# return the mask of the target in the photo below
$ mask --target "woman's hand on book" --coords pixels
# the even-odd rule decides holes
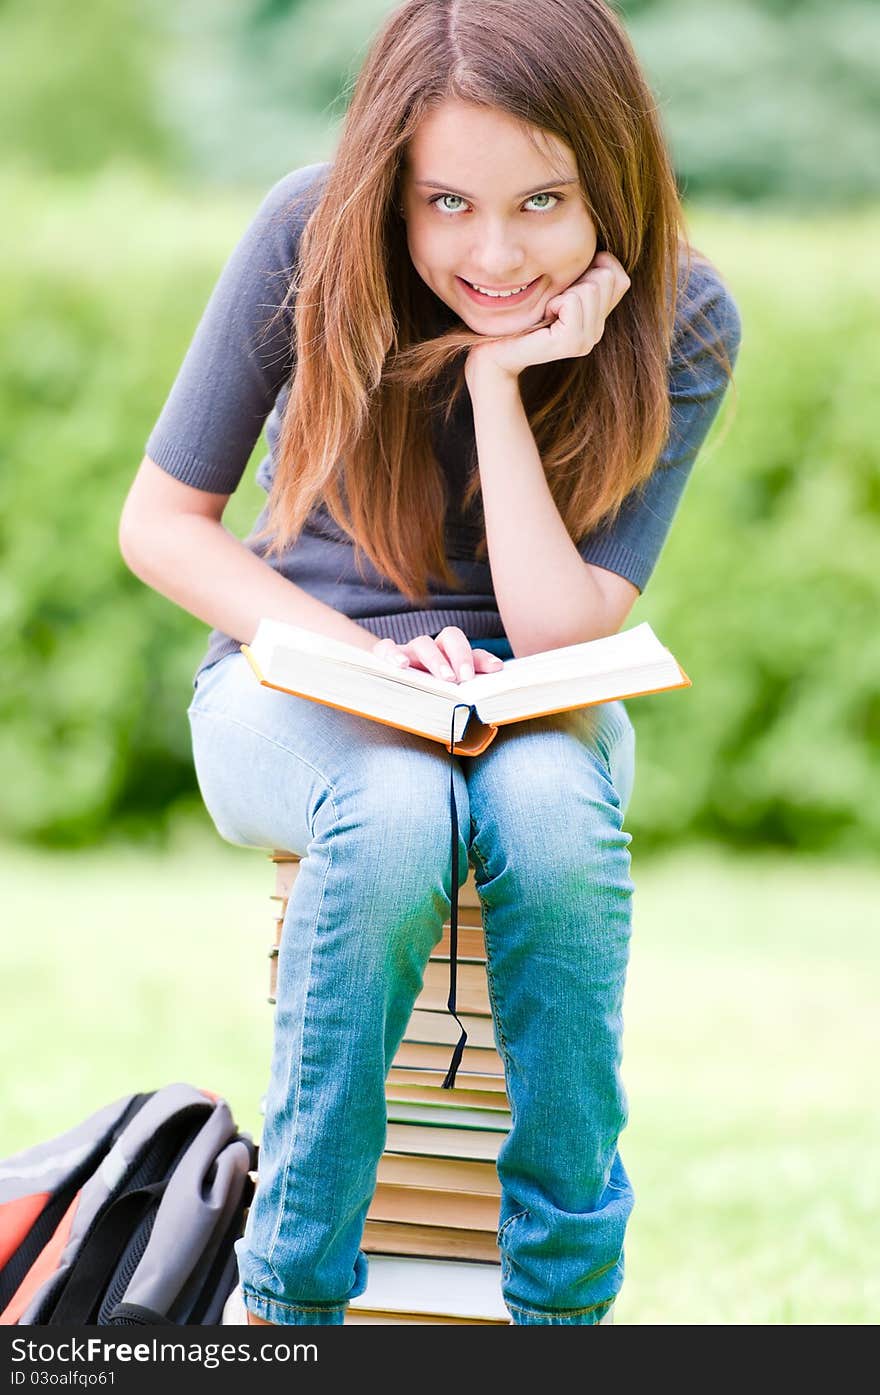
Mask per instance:
[[[544,308],[544,318],[538,326],[483,345],[478,344],[468,352],[465,368],[465,377],[469,387],[473,386],[479,374],[487,370],[514,379],[528,366],[549,361],[588,355],[602,337],[607,318],[629,289],[632,282],[619,260],[610,252],[602,251],[596,254],[588,269],[564,291],[548,300]]]
[[[466,681],[478,674],[496,672],[503,667],[503,661],[488,651],[480,648],[472,649],[467,637],[459,627],[448,626],[435,639],[423,634],[404,644],[397,644],[389,638],[378,640],[371,652],[402,668],[409,667],[428,672],[444,680],[455,682]]]

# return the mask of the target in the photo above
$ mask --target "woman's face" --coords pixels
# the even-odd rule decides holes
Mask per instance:
[[[541,132],[539,149],[530,143],[519,124],[504,111],[449,99],[424,119],[409,145],[402,172],[401,194],[411,260],[422,280],[473,330],[482,334],[515,333],[542,320],[545,302],[569,287],[589,267],[597,248],[597,231],[581,195],[574,152],[557,137]],[[527,289],[508,298],[494,297],[469,290],[468,281],[487,291]]]

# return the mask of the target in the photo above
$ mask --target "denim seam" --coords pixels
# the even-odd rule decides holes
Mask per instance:
[[[626,720],[622,720],[617,724],[618,728],[615,739],[610,749],[609,756],[609,770],[611,763],[611,759],[624,739],[632,729],[634,732],[634,727],[625,708],[623,708],[624,715]]]
[[[300,1034],[299,1053],[300,1066],[298,1087],[291,1132],[291,1141],[286,1153],[276,1228],[267,1251],[267,1262],[274,1270],[273,1259],[280,1233],[286,1201],[292,1156],[295,1144],[302,1089],[302,1067],[306,1029],[309,1011],[309,1001],[313,985],[312,963],[319,922],[324,902],[327,882],[332,866],[332,842],[327,843],[327,864],[313,923],[308,965],[308,984],[303,1012],[302,1029]],[[284,1097],[289,1097],[290,1082],[294,1063],[294,1053],[291,1051]],[[336,814],[335,790],[331,782],[326,782],[330,791],[329,798]]]
[[[611,739],[606,743],[598,730],[594,735],[592,743],[583,742],[587,749],[595,748],[600,757],[609,780],[614,785],[614,779],[612,769],[613,757],[621,736],[621,732],[617,730],[617,723],[609,723]]]
[[[305,1305],[287,1303],[274,1297],[268,1297],[242,1284],[242,1293],[244,1297],[250,1297],[267,1306],[276,1306],[292,1312],[329,1312],[344,1311],[347,1305],[345,1301],[325,1304]]]
[[[332,793],[336,793],[331,782],[322,772],[298,752],[278,741],[274,738],[244,722],[223,712],[214,712],[201,709],[190,709],[193,715],[227,722],[258,737],[297,760],[316,775]]]
[[[617,786],[613,769],[614,754],[629,727],[624,727],[614,738],[607,750],[598,733],[594,734],[592,740],[579,740],[583,750],[597,761],[602,774],[607,781],[613,797],[604,801],[620,812],[621,824],[625,816],[620,793]]]
[[[552,1318],[576,1316],[595,1311],[599,1308],[605,1307],[614,1302],[614,1297],[599,1301],[601,1302],[580,1309],[570,1310],[536,1310],[521,1306],[505,1298],[506,1305],[511,1310],[530,1316],[545,1318]]]
[[[510,1074],[510,1065],[509,1050],[504,1031],[495,989],[492,959],[489,949],[491,938],[490,909],[478,886],[478,893],[481,905],[484,935],[487,949],[486,962],[487,987],[502,1050],[506,1080]],[[488,875],[488,867],[480,852],[475,840],[472,840],[471,849],[484,877]],[[515,1121],[512,1100],[511,1102],[511,1129]]]
[[[581,744],[587,751],[596,753],[599,757],[605,773],[614,787],[613,762],[614,754],[632,724],[628,714],[623,708],[624,717],[619,719],[616,713],[606,714],[605,728],[610,739],[607,743],[603,739],[600,723],[591,740],[579,739]]]
[[[481,911],[486,949],[486,970],[488,994],[500,1044],[511,1114],[510,1130],[513,1131],[516,1121],[515,1103],[509,1092],[509,1083],[511,1075],[509,1050],[504,1032],[501,1014],[496,993],[492,964],[492,955],[489,948],[491,940],[490,911],[489,906],[478,885],[478,894],[481,905]],[[471,851],[485,881],[488,874],[488,867],[474,838],[471,842]],[[508,1219],[497,1233],[496,1242],[500,1246],[501,1238],[510,1222],[528,1213],[527,1208]],[[502,1279],[504,1279],[505,1263],[509,1263],[502,1248],[501,1253]]]
[[[506,1220],[499,1230],[496,1238],[499,1245],[504,1234],[508,1227],[515,1221],[528,1214],[528,1208],[525,1208],[520,1211],[515,1213]]]
[[[613,754],[617,744],[616,739],[607,749],[597,733],[594,739],[593,745],[601,760],[606,775],[610,783],[614,784],[612,769],[612,764]]]

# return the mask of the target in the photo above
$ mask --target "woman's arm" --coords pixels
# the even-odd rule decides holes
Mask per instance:
[[[630,288],[630,278],[612,253],[598,252],[588,268],[564,293],[548,301],[544,311],[555,317],[547,327],[471,349],[464,371],[472,401],[488,550],[495,594],[506,632],[517,657],[616,634],[639,594],[631,581],[585,562],[571,538],[552,496],[519,390],[519,373],[529,364],[588,354],[603,335],[605,319]]]
[[[503,359],[551,351],[538,332],[472,350],[465,371],[472,398],[490,563],[499,607],[516,655],[618,632],[655,566],[692,467],[724,397],[729,382],[703,338],[708,330],[712,348],[723,348],[732,366],[736,362],[741,338],[741,322],[735,301],[713,266],[697,264],[691,270],[669,366],[670,434],[647,486],[631,490],[611,528],[596,530],[576,545],[570,539],[550,493],[534,438],[519,394],[517,374],[492,358],[497,352]],[[579,330],[585,329],[587,347],[597,342],[596,328],[589,329],[593,310],[601,319],[609,300],[602,304],[588,304],[582,316],[560,310],[563,335],[570,334],[563,357],[576,353]],[[561,297],[583,296],[592,271]],[[699,324],[699,338],[690,331]],[[597,275],[608,277],[603,265]]]
[[[277,573],[223,526],[222,517],[229,495],[208,492],[180,482],[146,456],[127,496],[119,524],[119,546],[127,566],[146,584],[208,624],[241,641],[251,643],[261,617],[286,621],[370,651],[377,642],[375,635]]]
[[[321,188],[326,165],[311,165],[286,175],[270,189],[221,272],[159,418],[147,440],[145,456],[126,499],[119,526],[120,550],[130,569],[154,589],[210,625],[243,642],[251,642],[261,616],[294,623],[366,649],[376,644],[376,636],[283,577],[226,529],[221,522],[228,499],[240,481],[262,427],[294,365],[292,312],[281,308],[296,260],[302,228]]]
[[[487,366],[471,370],[468,382],[471,395],[489,559],[495,595],[507,635],[516,658],[617,633],[639,593],[631,583],[608,572],[608,588],[600,586],[589,564],[582,560],[553,499],[520,394],[518,380]]]

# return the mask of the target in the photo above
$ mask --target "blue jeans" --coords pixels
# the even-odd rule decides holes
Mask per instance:
[[[292,850],[303,858],[284,921],[278,965],[276,1021],[256,1192],[237,1252],[245,1304],[256,1315],[280,1324],[341,1324],[349,1300],[365,1292],[368,1262],[359,1245],[386,1138],[385,1081],[451,905],[449,753],[438,743],[258,684],[243,655],[235,652],[201,673],[189,710],[196,772],[205,804],[221,837],[234,845]],[[512,1125],[499,1152],[501,1291],[515,1324],[594,1325],[607,1313],[623,1281],[623,1240],[634,1197],[617,1148],[628,1114],[620,1070],[623,997],[631,927],[630,835],[621,828],[633,783],[634,730],[622,701],[504,726],[483,755],[454,758],[461,882],[471,860],[481,899],[495,1040],[505,1067]]]

